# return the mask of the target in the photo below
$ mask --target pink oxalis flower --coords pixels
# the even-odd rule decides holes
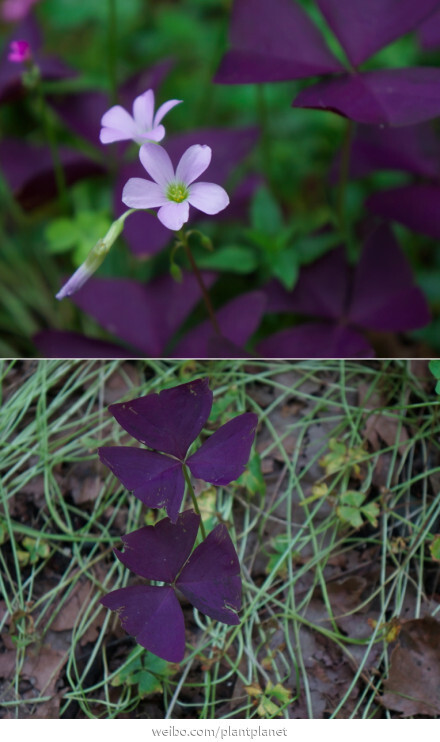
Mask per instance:
[[[203,182],[193,183],[210,165],[212,150],[208,145],[191,145],[182,156],[175,172],[170,158],[164,148],[156,144],[146,144],[141,147],[139,154],[142,164],[154,182],[140,178],[131,178],[124,187],[122,197],[123,203],[132,208],[140,209],[159,208],[157,216],[164,226],[174,231],[180,230],[184,223],[189,220],[189,204],[208,215],[217,214],[229,204],[229,198],[225,190],[219,185]]]
[[[101,121],[100,141],[104,144],[131,139],[141,145],[149,141],[159,142],[165,137],[165,127],[159,123],[170,110],[182,101],[173,99],[162,104],[154,115],[154,91],[150,89],[133,100],[133,117],[121,105],[115,105],[104,114]]]
[[[8,54],[8,60],[15,63],[22,63],[30,59],[31,53],[30,45],[27,41],[23,40],[15,40],[10,42],[10,50]]]

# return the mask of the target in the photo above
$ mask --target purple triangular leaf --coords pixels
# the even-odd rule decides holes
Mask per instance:
[[[301,269],[299,279],[293,291],[289,292],[277,281],[272,281],[267,284],[266,291],[268,303],[267,312],[288,312],[326,318],[339,319],[346,310],[350,277],[349,268],[346,261],[344,248],[340,247],[333,250],[322,257],[312,264]]]
[[[128,490],[132,491],[134,495],[150,508],[165,508],[170,519],[174,522],[176,521],[184,493],[184,479],[181,462],[159,453],[133,447],[116,447],[102,447],[98,450],[100,459],[115,475]]]
[[[431,178],[437,178],[440,174],[440,146],[431,123],[425,123],[412,126],[397,128],[361,125],[356,128],[356,132],[352,142],[350,162],[350,178],[360,178],[378,170],[399,170]],[[341,159],[339,155],[338,164],[332,180],[336,181]]]
[[[206,615],[230,625],[238,625],[240,621],[237,614],[241,607],[241,590],[240,567],[236,552],[225,525],[220,523],[195,550],[184,567],[177,581],[176,585],[190,602],[200,611]]]
[[[167,273],[145,284],[128,279],[92,278],[72,297],[72,301],[84,311],[92,316],[108,331],[139,350],[140,356],[163,357],[166,345],[194,307],[201,299],[200,288],[193,274],[184,271],[182,281],[178,283]],[[209,288],[214,283],[216,276],[211,272],[202,272],[205,285]],[[193,357],[200,357],[197,353]],[[114,302],[117,295],[118,301]]]
[[[240,476],[243,472],[248,461],[258,422],[257,414],[251,413],[244,413],[234,418],[221,427],[187,460],[187,464],[194,476],[215,485],[226,485]]]
[[[216,83],[231,84],[295,79],[339,71],[343,68],[326,46],[324,39],[301,7],[288,0],[235,0],[231,15],[230,36],[231,50],[227,52],[223,59],[214,79]]]
[[[61,358],[126,358],[137,357],[137,353],[133,355],[130,351],[115,344],[97,339],[87,337],[75,332],[54,330],[43,330],[33,336],[33,341],[44,357]]]
[[[212,350],[216,348],[215,340],[225,340],[234,345],[238,353],[244,354],[241,348],[257,328],[260,322],[266,302],[266,298],[263,292],[255,291],[239,295],[215,313],[222,333],[222,338],[217,337],[209,319],[205,321],[193,329],[189,330],[173,352],[174,357],[189,358],[195,358],[212,357]],[[218,350],[224,350],[223,342],[218,342]],[[230,357],[219,355],[215,357]]]
[[[421,291],[415,286],[411,269],[391,230],[387,226],[383,226],[373,232],[365,242],[361,257],[356,269],[352,292],[352,299],[349,312],[350,322],[376,331],[400,331],[421,328],[429,322],[430,315],[427,303]]]
[[[112,405],[108,408],[121,426],[132,436],[149,447],[174,456],[183,460],[190,445],[198,436],[210,413],[213,395],[209,388],[209,378],[203,378],[165,390],[159,393],[152,393],[140,398]]]
[[[369,197],[366,203],[367,207],[374,213],[390,220],[394,220],[401,223],[415,231],[432,237],[436,239],[440,239],[440,186],[436,184],[414,184],[376,193]]]
[[[418,29],[418,33],[420,40],[423,49],[430,50],[434,50],[440,48],[440,10],[438,10],[420,25]]]
[[[2,165],[2,173],[5,177],[14,196],[26,210],[30,210],[54,198],[57,194],[57,189],[53,166],[53,161],[49,147],[32,145],[19,139],[4,139],[0,144],[0,161]],[[81,179],[99,175],[105,172],[101,165],[73,149],[60,147],[58,152],[61,164],[63,168],[67,186]]]
[[[139,644],[154,654],[169,662],[179,662],[183,659],[185,650],[185,630],[183,613],[176,595],[171,587],[142,586],[133,586],[116,590],[103,597],[100,601],[105,607],[118,612],[122,626],[130,635],[134,636]]]
[[[128,568],[135,573],[147,579],[156,580],[173,583],[190,554],[196,539],[201,517],[191,510],[187,510],[179,515],[175,524],[168,518],[161,519],[155,526],[146,526],[122,537],[124,544],[124,552],[114,549],[119,560]]]
[[[358,74],[346,75],[318,83],[302,91],[293,102],[293,107],[318,109],[332,111],[360,123],[378,125],[402,126],[415,124],[435,118],[440,114],[440,69],[428,67],[415,67],[402,69],[374,70]]]
[[[278,332],[267,338],[259,344],[257,350],[262,357],[283,358],[343,358],[374,357],[374,351],[364,338],[356,331],[348,327],[343,327],[338,324],[311,322],[306,324],[300,325]]]
[[[439,0],[374,0],[316,0],[328,24],[339,40],[353,65],[359,65],[377,51],[413,29],[435,10],[440,6]]]

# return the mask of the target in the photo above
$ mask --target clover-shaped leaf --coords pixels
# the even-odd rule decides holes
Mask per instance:
[[[199,434],[211,411],[213,396],[207,378],[194,381],[124,403],[115,404],[110,407],[111,412],[123,428],[131,435],[155,451],[125,447],[103,447],[98,450],[100,458],[130,491],[149,507],[157,508],[164,507],[172,522],[176,522],[185,489],[183,466],[187,465],[193,475],[215,485],[227,485],[242,474],[248,460],[257,424],[257,416],[253,413],[244,413],[234,418],[220,428],[193,454],[187,457],[189,447]]]
[[[241,606],[241,590],[240,569],[237,555],[224,523],[218,525],[190,555],[198,530],[200,518],[194,511],[187,510],[179,516],[175,525],[167,517],[154,526],[147,526],[123,537],[124,552],[115,549],[116,556],[123,564],[142,577],[169,583],[163,586],[149,585],[136,585],[112,591],[100,600],[103,605],[119,613],[123,628],[136,638],[137,642],[151,652],[170,662],[179,662],[183,659],[185,648],[184,622],[182,610],[175,593],[176,587],[197,608],[207,615],[230,625],[240,624],[237,614]]]

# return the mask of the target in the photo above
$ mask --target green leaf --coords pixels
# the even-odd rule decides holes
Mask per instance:
[[[245,470],[241,476],[236,480],[235,484],[243,487],[253,496],[259,493],[259,494],[264,495],[266,491],[266,484],[261,469],[261,460],[258,453],[254,452],[249,461]]]
[[[295,248],[289,248],[291,249],[284,250],[277,255],[272,269],[274,277],[275,275],[287,290],[292,290],[298,279],[299,269],[298,259]]]
[[[380,512],[379,505],[373,502],[361,507],[361,512],[375,528],[378,524],[378,519]]]
[[[429,363],[429,369],[430,371],[436,379],[440,379],[440,360],[431,360]],[[436,386],[436,390],[438,394],[438,390]]]
[[[359,509],[355,507],[345,506],[340,506],[336,508],[336,513],[340,520],[349,524],[356,529],[362,527],[364,523],[362,517],[361,513]]]
[[[436,535],[433,540],[429,545],[429,549],[431,556],[432,559],[437,562],[440,562],[440,535]]]
[[[197,256],[197,263],[200,268],[232,272],[240,274],[247,274],[253,272],[258,266],[258,260],[253,250],[249,248],[239,246],[229,245],[208,254],[205,253]]]
[[[45,235],[48,245],[49,251],[53,253],[61,253],[69,250],[74,247],[78,239],[80,233],[74,220],[66,218],[60,218],[52,221],[46,230]]]
[[[175,666],[147,651],[139,653],[139,648],[135,648],[130,654],[119,672],[110,683],[116,687],[123,685],[138,685],[140,695],[145,696],[150,694],[163,692],[163,680],[175,673]]]
[[[270,235],[275,235],[281,231],[283,227],[283,218],[281,210],[277,202],[269,191],[265,186],[261,186],[255,193],[252,200],[250,214],[252,227],[263,234]]]
[[[301,238],[296,241],[294,246],[298,262],[302,265],[306,265],[313,262],[337,245],[340,241],[340,236],[335,233],[325,233],[323,234],[311,235]]]
[[[348,491],[340,495],[339,499],[341,504],[357,508],[360,508],[366,497],[366,494],[360,491]]]

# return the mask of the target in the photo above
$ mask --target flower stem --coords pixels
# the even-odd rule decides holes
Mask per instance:
[[[216,333],[216,334],[221,335],[221,331],[217,320],[214,311],[208,291],[204,283],[200,272],[198,268],[191,250],[186,233],[185,234],[182,228],[178,234],[194,273],[202,293],[203,297],[209,316],[211,322]]]
[[[206,539],[206,533],[195,493],[191,481],[190,475],[187,468],[185,464],[183,464],[183,471],[190,495],[193,503],[194,509],[200,518],[200,526],[203,538]]]
[[[51,155],[56,185],[61,205],[66,212],[68,208],[68,200],[65,173],[60,159],[58,147],[52,122],[50,113],[43,91],[41,78],[39,73],[36,79],[36,85],[35,89],[38,102],[43,129],[45,134]]]

